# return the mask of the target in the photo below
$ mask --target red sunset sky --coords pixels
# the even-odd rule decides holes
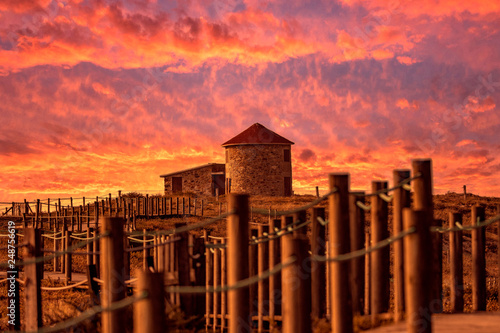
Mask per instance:
[[[412,157],[433,157],[435,192],[462,191],[462,184],[475,194],[500,196],[500,145],[500,1],[423,0],[419,1],[291,0],[270,1],[252,0],[121,1],[117,0],[0,0],[0,201],[79,195],[95,196],[119,190],[162,190],[162,182],[158,175],[210,162],[224,162],[223,148],[219,145],[257,121],[294,142],[293,153],[294,191],[309,194],[317,184],[325,191],[329,171],[350,171],[352,188],[369,190],[371,179],[391,179],[392,168],[409,168]]]

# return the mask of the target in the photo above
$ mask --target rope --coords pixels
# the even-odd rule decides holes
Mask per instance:
[[[353,194],[356,196],[364,197],[377,196],[381,194],[385,194],[395,190],[399,188],[402,188],[410,192],[411,188],[411,187],[404,185],[408,185],[411,181],[421,177],[423,176],[420,172],[413,177],[408,178],[402,181],[397,185],[391,188],[383,189],[380,190],[372,193],[367,194],[355,193]]]
[[[76,283],[72,285],[65,286],[59,287],[43,287],[39,288],[42,290],[51,291],[57,291],[69,289],[73,288],[77,286],[82,285],[88,282],[88,280],[83,280],[83,281]]]
[[[204,227],[224,219],[231,215],[235,214],[235,211],[231,211],[222,214],[216,217],[197,223],[191,225],[187,225],[179,228],[155,232],[147,232],[146,235],[169,235],[182,233],[190,231],[195,229]],[[129,233],[129,235],[144,235],[144,232],[135,232],[133,233]]]
[[[52,237],[48,235],[42,235],[42,237],[44,237],[54,240],[60,240],[65,238],[65,236],[57,237]]]
[[[500,214],[498,215],[493,217],[483,222],[479,222],[479,217],[476,225],[466,226],[461,225],[460,223],[456,222],[457,227],[449,228],[437,227],[435,226],[430,228],[432,233],[433,232],[437,232],[442,233],[460,231],[468,231],[485,227],[494,223],[498,221],[500,221]]]
[[[225,244],[221,243],[215,244],[217,243],[206,243],[205,246],[207,248],[213,249],[216,248],[225,248],[228,246]]]
[[[356,204],[357,206],[365,211],[369,211],[371,210],[371,206],[367,205],[366,205],[360,201],[356,201]]]
[[[171,243],[178,241],[181,238],[173,238],[175,239],[171,239],[162,243],[157,244],[153,244],[137,248],[129,248],[125,249],[125,252],[134,252],[152,248],[165,245]]]
[[[149,296],[147,292],[143,291],[140,295],[128,297],[122,300],[112,303],[109,307],[95,306],[81,313],[78,317],[67,320],[59,323],[53,326],[41,328],[36,331],[12,331],[18,333],[49,333],[61,331],[65,330],[82,322],[93,317],[97,314],[103,312],[109,312],[118,310],[126,307],[131,305],[136,302],[146,298]]]
[[[138,243],[146,243],[154,241],[154,239],[143,240],[132,237],[126,237],[130,240]]]
[[[337,187],[331,191],[323,196],[311,202],[310,203],[298,208],[286,211],[275,211],[275,216],[291,215],[301,211],[306,210],[316,205],[325,200],[332,194],[338,191]],[[251,208],[252,213],[254,213],[264,215],[269,215],[269,209],[253,208]]]
[[[379,197],[388,203],[390,203],[392,201],[393,197],[394,196],[390,196],[383,193],[379,194]]]
[[[16,262],[15,265],[17,267],[25,265],[34,264],[51,260],[57,257],[64,255],[64,254],[73,252],[74,250],[84,246],[101,238],[110,235],[110,233],[106,232],[95,237],[91,240],[85,241],[80,242],[74,245],[69,247],[64,251],[55,253],[51,255],[39,257],[32,259]],[[0,263],[0,267],[4,268],[11,266],[7,263]]]
[[[285,262],[277,265],[271,269],[264,272],[260,275],[257,275],[237,282],[236,284],[216,287],[208,287],[200,286],[196,287],[180,286],[167,287],[166,291],[170,293],[195,294],[214,293],[219,293],[242,288],[247,287],[258,282],[266,279],[273,275],[278,273],[285,268],[293,264],[297,260],[295,257],[291,257]]]
[[[385,247],[396,241],[401,239],[410,234],[414,233],[417,228],[413,227],[407,230],[406,230],[395,236],[387,238],[381,241],[376,244],[365,249],[361,249],[329,258],[324,256],[313,256],[312,260],[324,262],[334,262],[347,261],[356,258],[361,257],[369,253],[376,251]]]
[[[8,281],[8,278],[7,278],[0,280],[0,284],[4,282]]]
[[[253,240],[266,239],[267,239],[269,235],[271,236],[276,235],[283,231],[287,231],[290,227],[293,227],[301,223],[301,222],[299,219],[291,224],[285,226],[280,229],[276,228],[274,233],[268,233],[268,235],[264,236],[264,235],[262,236],[252,237]],[[259,225],[264,225],[261,223],[259,223]]]
[[[71,238],[79,240],[88,240],[93,239],[93,237],[89,238],[85,237],[79,237],[71,235],[70,236]]]
[[[250,241],[250,245],[256,244],[263,243],[283,236],[301,228],[311,223],[311,221],[307,221],[300,224],[298,225],[294,228],[290,226],[287,226],[287,231],[275,233],[272,234],[266,238],[261,240],[254,240]]]

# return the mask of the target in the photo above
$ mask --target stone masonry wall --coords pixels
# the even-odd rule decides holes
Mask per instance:
[[[235,193],[247,193],[251,195],[276,196],[284,196],[285,190],[284,177],[292,177],[291,158],[289,162],[284,162],[284,149],[291,149],[291,145],[271,145],[239,145],[226,147],[226,179],[231,178],[231,185],[230,192]]]
[[[220,165],[208,166],[203,168],[187,171],[172,175],[164,178],[164,187],[165,195],[172,195],[172,177],[182,177],[182,189],[184,193],[190,192],[203,195],[212,195],[212,172],[224,172],[224,165],[222,164]]]

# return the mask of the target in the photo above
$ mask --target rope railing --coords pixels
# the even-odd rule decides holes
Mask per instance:
[[[164,242],[157,244],[153,244],[141,247],[134,247],[128,248],[123,251],[127,252],[133,252],[140,251],[144,250],[161,246],[175,242],[181,239],[182,238],[173,238],[175,239],[170,239]]]
[[[274,232],[268,233],[266,234],[268,235],[256,236],[255,236],[250,239],[255,240],[265,239],[269,236],[277,235],[280,232],[288,230],[291,226],[292,228],[299,224],[303,223],[302,221],[298,220],[281,228],[275,228]],[[264,225],[261,223],[259,223],[259,225]]]
[[[355,196],[364,197],[378,196],[382,194],[386,194],[395,190],[399,188],[402,188],[410,192],[411,188],[411,187],[407,186],[411,181],[421,177],[423,176],[420,172],[413,177],[408,178],[402,181],[398,184],[391,188],[383,189],[380,190],[375,192],[366,194],[358,193],[354,193]]]
[[[40,287],[41,290],[50,291],[60,291],[74,288],[75,287],[82,285],[88,282],[87,278],[86,280],[81,281],[71,285],[58,287]]]
[[[331,258],[323,256],[313,256],[312,260],[323,262],[337,262],[346,261],[360,257],[372,252],[379,250],[397,241],[402,239],[408,235],[416,232],[416,228],[414,227],[404,231],[395,236],[392,236],[381,241],[372,246],[336,256]]]
[[[132,237],[126,237],[130,240],[134,242],[140,243],[144,243],[153,242],[154,240],[153,238],[145,240]],[[144,233],[143,234],[144,236]]]
[[[49,333],[61,331],[65,330],[80,323],[93,317],[97,314],[104,312],[109,312],[114,311],[130,306],[136,302],[149,297],[148,293],[144,291],[141,294],[128,297],[122,300],[112,303],[109,307],[95,306],[83,312],[77,317],[59,323],[53,326],[49,327],[45,327],[35,331],[11,331],[17,333]]]
[[[254,244],[264,243],[271,240],[279,238],[294,231],[306,226],[312,222],[313,221],[307,221],[302,223],[301,223],[295,227],[293,227],[290,225],[286,226],[286,228],[279,231],[279,232],[267,235],[266,238],[260,240],[252,239],[250,242],[251,245]],[[301,221],[296,221],[299,222]]]
[[[211,218],[194,224],[181,227],[173,229],[157,231],[149,231],[145,233],[143,232],[132,232],[127,234],[133,236],[154,235],[158,236],[163,235],[169,235],[178,234],[190,231],[196,229],[204,227],[217,222],[226,218],[231,215],[235,214],[235,211],[231,211],[222,214],[216,217]]]
[[[430,228],[432,232],[436,232],[443,233],[461,231],[469,231],[482,228],[492,224],[498,221],[500,221],[500,214],[493,217],[482,222],[479,221],[479,217],[475,225],[464,226],[457,222],[455,222],[456,227],[451,228],[439,227],[435,226]]]
[[[266,279],[273,275],[277,274],[285,268],[293,264],[293,263],[298,260],[294,257],[290,257],[286,262],[279,264],[270,269],[264,272],[260,275],[256,275],[239,281],[232,285],[228,285],[216,287],[209,287],[201,286],[197,287],[179,286],[167,287],[166,290],[169,293],[194,294],[217,293],[229,291],[247,287],[258,282]]]
[[[291,210],[283,211],[275,211],[275,216],[291,215],[301,211],[306,210],[316,205],[325,200],[332,194],[338,191],[335,187],[333,190],[319,198],[318,198],[311,202],[305,205]],[[251,212],[254,213],[264,215],[268,215],[269,213],[269,209],[253,208],[251,208]]]
[[[54,253],[53,255],[39,257],[27,260],[20,261],[15,263],[15,267],[32,264],[36,264],[42,262],[48,261],[61,256],[68,253],[71,253],[75,250],[82,247],[103,237],[107,236],[111,233],[106,232],[95,237],[90,240],[80,242],[74,245],[67,248],[66,250]],[[7,263],[0,263],[1,268],[9,267],[10,265]]]

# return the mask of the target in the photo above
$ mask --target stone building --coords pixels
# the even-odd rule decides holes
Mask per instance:
[[[292,184],[291,145],[295,143],[268,129],[259,123],[255,123],[246,130],[224,143],[226,163],[225,168],[225,180],[226,193],[234,192],[245,193],[252,195],[275,196],[289,196],[293,195]]]
[[[231,192],[246,193],[251,195],[274,196],[289,196],[293,194],[292,185],[291,145],[294,143],[256,122],[247,129],[221,145],[225,148],[225,164],[211,163],[188,169],[159,176],[164,179],[164,191],[165,195],[185,193],[192,193],[206,195],[215,195],[217,188],[220,195]]]
[[[204,195],[215,195],[217,189],[219,189],[219,194],[224,194],[225,186],[225,165],[218,163],[210,163],[204,165],[159,176],[164,179],[164,191],[165,195],[179,194],[189,192]]]

